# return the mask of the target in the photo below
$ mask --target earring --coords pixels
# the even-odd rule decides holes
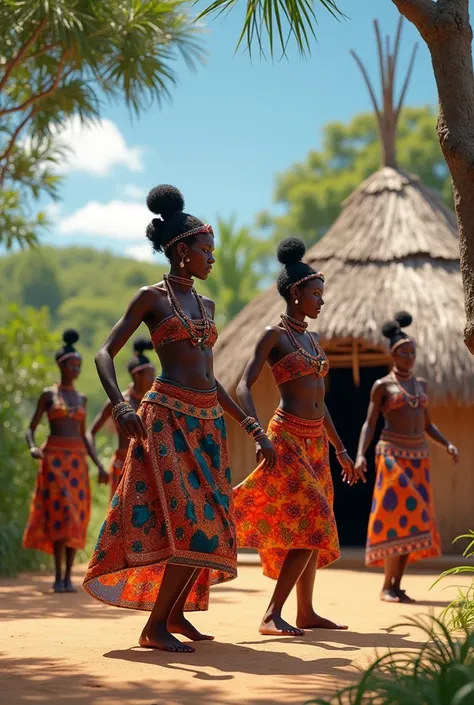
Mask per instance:
[[[300,303],[299,302],[299,301],[296,297],[294,300],[295,305],[296,304]]]
[[[186,258],[185,262],[186,260],[186,263],[188,263],[190,262],[190,258]]]
[[[179,266],[180,268],[184,268],[185,266],[184,262],[184,258],[182,258],[180,263]]]

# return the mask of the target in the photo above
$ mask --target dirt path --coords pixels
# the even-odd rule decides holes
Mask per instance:
[[[424,574],[409,576],[406,586],[420,601],[417,606],[386,605],[377,600],[381,575],[374,573],[333,570],[320,571],[317,582],[317,598],[323,614],[350,624],[350,632],[308,632],[304,637],[279,639],[259,636],[255,629],[268,599],[273,583],[262,576],[258,567],[243,566],[236,581],[214,588],[210,612],[192,616],[197,626],[216,635],[216,642],[198,645],[196,654],[176,655],[133,648],[146,615],[108,607],[94,601],[81,592],[76,595],[54,595],[49,593],[50,579],[42,575],[0,581],[1,653],[0,699],[9,705],[86,705],[198,705],[272,705],[283,703],[303,705],[310,698],[325,695],[336,682],[342,685],[353,678],[357,667],[364,664],[375,648],[416,646],[418,636],[407,629],[390,630],[404,615],[437,610],[452,593],[429,589],[435,577]],[[292,599],[285,616],[290,619],[295,613]],[[79,570],[75,581],[81,582]]]

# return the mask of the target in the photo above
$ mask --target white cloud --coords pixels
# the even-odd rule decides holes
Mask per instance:
[[[61,171],[83,171],[100,177],[109,175],[114,167],[118,165],[125,165],[130,171],[137,172],[143,171],[142,152],[141,148],[128,146],[124,137],[115,123],[107,119],[81,124],[79,117],[75,116],[66,121],[65,125],[57,133],[57,137],[60,144],[67,148],[65,164],[61,166]]]
[[[85,234],[95,236],[99,238],[109,238],[123,240],[143,240],[145,236],[145,230],[152,217],[146,206],[132,201],[113,200],[107,203],[102,203],[95,201],[91,201],[59,222],[58,229],[61,234]]]
[[[131,258],[139,261],[148,262],[154,261],[153,256],[151,244],[145,244],[143,245],[134,245],[126,247],[125,251],[125,255]]]
[[[134,200],[144,200],[146,196],[146,191],[143,189],[133,184],[126,184],[120,188],[120,192],[125,196]]]

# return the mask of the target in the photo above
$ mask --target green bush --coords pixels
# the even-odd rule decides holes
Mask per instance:
[[[474,705],[474,634],[463,630],[455,639],[442,620],[431,617],[420,617],[411,619],[395,627],[414,627],[422,631],[427,641],[420,649],[390,652],[376,659],[362,675],[357,683],[338,692],[329,700],[311,700],[312,705]]]
[[[453,631],[459,630],[470,631],[474,631],[474,565],[466,565],[453,568],[443,572],[435,584],[448,577],[465,574],[473,576],[470,584],[467,588],[459,586],[455,586],[458,592],[457,596],[442,613],[442,617],[449,628]],[[474,558],[474,531],[470,530],[468,534],[462,535],[456,538],[455,542],[465,539],[469,541],[468,545],[463,554],[466,559]]]
[[[22,309],[12,305],[7,311],[6,319],[0,330],[0,551],[0,575],[12,575],[21,570],[38,568],[48,561],[44,554],[33,551],[22,551],[21,540],[28,513],[37,470],[37,463],[31,458],[24,438],[25,428],[31,415],[40,392],[51,379],[54,368],[52,352],[59,346],[58,340],[49,333],[49,318],[46,310]],[[46,428],[39,428],[38,439],[45,438]]]

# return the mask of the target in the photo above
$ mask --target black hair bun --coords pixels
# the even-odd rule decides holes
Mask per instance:
[[[277,250],[277,257],[280,263],[288,267],[289,266],[296,264],[301,261],[305,254],[306,250],[305,244],[300,238],[290,237],[281,241]]]
[[[382,327],[382,333],[385,338],[392,339],[396,333],[400,331],[400,325],[397,320],[392,320],[394,321],[389,321],[385,323]]]
[[[401,312],[396,313],[394,318],[395,320],[398,324],[400,328],[404,328],[410,326],[413,321],[412,315],[405,311],[401,311]]]
[[[141,338],[137,338],[134,342],[133,349],[138,355],[142,354],[146,350],[153,350],[153,344],[151,340],[143,337]]]
[[[64,331],[63,336],[63,342],[64,342],[66,346],[71,346],[79,340],[79,335],[77,331],[73,329],[68,329]]]
[[[165,184],[153,188],[149,193],[146,200],[147,206],[150,211],[161,216],[164,221],[172,214],[183,211],[185,204],[184,199],[180,191],[176,187]]]

